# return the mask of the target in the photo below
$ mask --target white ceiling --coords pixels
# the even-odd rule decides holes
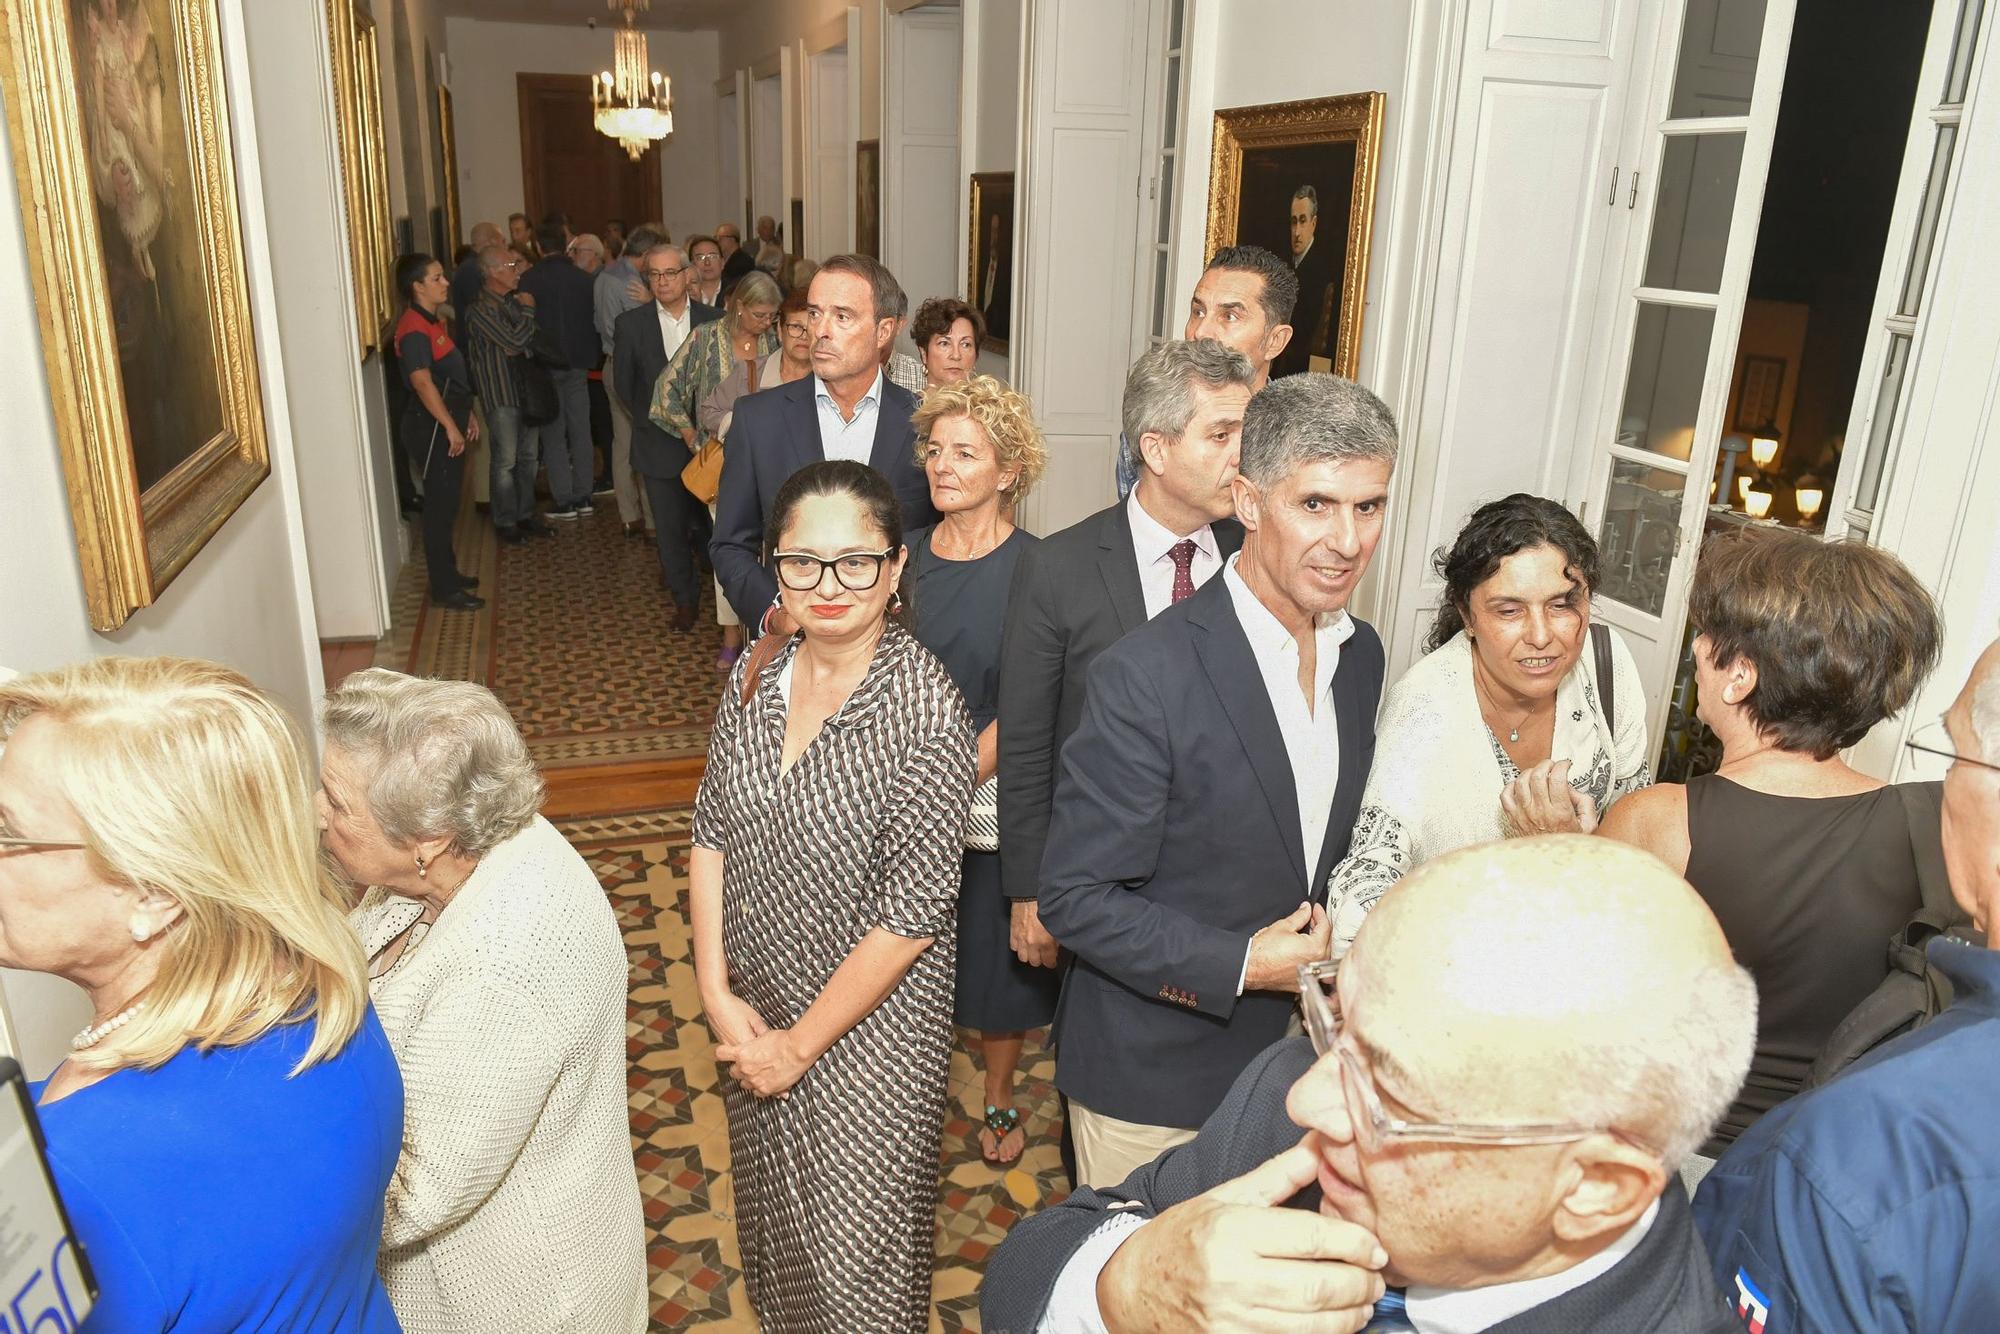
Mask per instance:
[[[443,0],[442,9],[447,16],[494,21],[581,27],[594,18],[600,31],[622,26],[622,14],[613,13],[607,0]],[[743,0],[653,0],[649,11],[635,15],[636,26],[652,30],[693,30],[717,28],[743,7]]]

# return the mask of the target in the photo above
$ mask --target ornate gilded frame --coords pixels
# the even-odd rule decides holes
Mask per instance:
[[[460,206],[458,192],[455,129],[452,95],[449,86],[441,84],[437,87],[438,130],[444,181],[443,207],[449,248],[455,249],[462,242]],[[452,269],[452,256],[448,253],[437,257],[448,269]]]
[[[1237,243],[1243,156],[1247,149],[1285,148],[1351,141],[1356,147],[1347,243],[1340,291],[1357,295],[1339,311],[1337,340],[1331,358],[1335,372],[1350,379],[1356,375],[1363,320],[1375,191],[1386,100],[1382,92],[1367,92],[1334,97],[1218,110],[1215,114],[1205,260],[1223,247]],[[1329,307],[1336,289],[1329,288],[1327,299]]]
[[[172,44],[181,76],[177,88],[201,261],[200,287],[208,310],[222,426],[142,492],[106,274],[107,263],[85,132],[71,0],[7,0],[0,28],[0,65],[41,337],[91,623],[98,631],[113,631],[154,601],[269,473],[268,442],[248,297],[225,77],[216,26],[215,0],[167,0]]]
[[[386,337],[386,325],[396,307],[393,291],[394,246],[389,207],[387,160],[381,108],[381,83],[376,26],[363,0],[327,0],[329,39],[349,246],[353,264],[359,355],[363,359]]]

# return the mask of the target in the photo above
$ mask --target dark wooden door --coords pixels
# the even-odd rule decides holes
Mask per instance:
[[[575,232],[603,233],[605,220],[616,216],[631,226],[659,218],[662,212],[658,151],[650,147],[635,164],[616,141],[598,132],[593,123],[589,75],[519,73],[517,79],[525,211],[535,222],[552,210],[566,213]]]

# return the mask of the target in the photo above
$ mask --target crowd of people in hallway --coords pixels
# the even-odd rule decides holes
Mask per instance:
[[[1358,383],[1282,369],[1299,285],[1291,264],[1250,246],[1217,251],[1193,291],[1184,335],[1143,352],[1124,381],[1119,500],[1038,540],[1019,510],[1052,461],[1029,399],[976,366],[981,317],[954,296],[912,302],[879,260],[832,255],[791,291],[736,244],[635,227],[618,250],[549,221],[532,264],[487,224],[454,274],[428,255],[403,261],[404,438],[426,481],[425,548],[435,605],[478,605],[450,547],[465,446],[486,424],[495,533],[515,544],[540,534],[534,460],[546,463],[555,521],[591,506],[588,374],[600,369],[623,424],[609,464],[627,532],[655,531],[672,632],[690,630],[710,571],[730,639],[687,866],[696,981],[722,1078],[741,1269],[761,1327],[786,1331],[927,1329],[954,1027],[969,1029],[983,1077],[982,1156],[1004,1168],[1028,1147],[1015,1076],[1028,1032],[1049,1026],[1075,1193],[1019,1223],[990,1259],[980,1297],[987,1330],[1973,1331],[2000,1323],[2000,1186],[1989,1124],[2000,1087],[2000,963],[1984,938],[2000,896],[2000,640],[1980,654],[1943,724],[1910,742],[1950,761],[1942,782],[1885,786],[1841,755],[1918,696],[1944,641],[1930,593],[1889,553],[1765,528],[1713,539],[1697,564],[1690,623],[1701,717],[1723,742],[1719,771],[1679,786],[1651,782],[1645,690],[1628,646],[1594,611],[1596,542],[1556,501],[1517,493],[1480,506],[1436,559],[1442,598],[1419,659],[1391,682],[1382,637],[1349,609],[1387,526],[1402,440],[1390,408]],[[294,723],[238,674],[202,663],[110,658],[0,685],[0,958],[83,984],[97,1015],[38,1098],[56,1179],[105,1288],[106,1327],[637,1331],[647,1324],[646,1240],[625,1122],[625,957],[603,892],[539,809],[543,788],[514,722],[484,688],[368,670],[329,692],[316,780]]]

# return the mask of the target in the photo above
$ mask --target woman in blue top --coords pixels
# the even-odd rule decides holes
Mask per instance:
[[[400,1149],[403,1092],[394,1057],[368,1003],[365,964],[331,876],[322,864],[300,742],[287,716],[240,675],[216,665],[180,659],[105,658],[0,684],[0,966],[54,973],[84,988],[96,1015],[52,1077],[34,1090],[54,1180],[102,1291],[90,1334],[175,1330],[397,1330],[397,1321],[374,1269],[385,1194]]]

